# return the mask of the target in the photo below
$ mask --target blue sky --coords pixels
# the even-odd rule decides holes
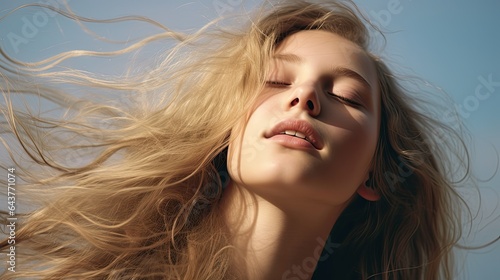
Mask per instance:
[[[491,177],[498,162],[496,151],[500,152],[500,32],[500,1],[492,0],[471,1],[391,0],[375,1],[355,1],[368,18],[387,32],[387,44],[381,55],[389,59],[401,75],[416,75],[442,89],[452,97],[473,137],[473,142],[470,147],[473,152],[473,169],[481,179]],[[64,50],[77,48],[84,49],[105,50],[111,46],[98,41],[82,32],[78,26],[71,22],[40,8],[36,7],[19,11],[3,19],[0,23],[0,43],[7,52],[17,58],[33,61]],[[68,1],[74,12],[88,17],[105,18],[135,14],[147,16],[160,22],[173,29],[183,31],[195,30],[220,14],[226,15],[243,8],[251,8],[261,1],[254,0],[209,0],[173,1],[147,0],[143,1],[119,0],[99,1],[95,0],[81,1]],[[493,221],[492,215],[499,216],[498,206],[500,189],[500,173],[491,180],[480,184],[482,195],[483,219],[479,226],[488,224],[487,228],[477,234],[473,242],[477,244],[492,238],[500,232],[500,220]],[[498,261],[500,257],[500,244],[485,249],[468,253],[466,275],[461,279],[498,279],[500,272]],[[145,24],[126,24],[103,26],[88,24],[88,28],[107,38],[124,40],[155,31]],[[92,59],[78,62],[89,70],[96,69],[102,72],[119,73],[122,69],[115,64],[103,59]],[[15,0],[17,1],[2,1],[0,8],[0,17],[19,5],[36,2]],[[62,6],[62,0],[42,0],[37,3],[50,3]],[[476,204],[477,199],[470,203]]]

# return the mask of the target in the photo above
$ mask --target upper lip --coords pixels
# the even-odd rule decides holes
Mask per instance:
[[[265,133],[265,137],[269,138],[282,133],[287,130],[299,132],[304,134],[307,141],[311,143],[317,150],[322,149],[324,144],[323,145],[322,139],[319,134],[309,122],[303,120],[295,119],[289,119],[278,123],[269,131]]]

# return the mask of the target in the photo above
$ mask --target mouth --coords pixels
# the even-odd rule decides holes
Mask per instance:
[[[266,138],[271,138],[275,136],[279,136],[292,137],[304,140],[316,149],[318,150],[322,149],[324,145],[322,139],[319,134],[314,128],[311,124],[303,120],[292,119],[286,120],[279,123],[270,131],[264,134]]]
[[[290,136],[295,137],[306,140],[308,142],[312,144],[310,139],[303,133],[299,131],[290,130],[286,130],[282,132],[279,133],[281,134]]]

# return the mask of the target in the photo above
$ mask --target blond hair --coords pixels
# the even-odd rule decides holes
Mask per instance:
[[[217,206],[222,192],[222,179],[218,161],[231,140],[231,131],[250,109],[265,82],[268,61],[277,45],[287,36],[302,30],[324,30],[335,33],[359,45],[372,57],[377,69],[382,102],[381,131],[374,162],[373,185],[383,197],[379,202],[370,202],[357,199],[345,210],[333,231],[333,237],[343,240],[332,269],[338,275],[367,279],[451,279],[453,275],[452,248],[460,237],[459,197],[446,173],[448,169],[442,139],[435,139],[429,131],[452,130],[428,117],[409,103],[410,98],[382,61],[368,51],[370,44],[368,30],[355,6],[336,2],[313,4],[301,1],[288,1],[273,6],[270,13],[263,7],[247,27],[232,31],[215,28],[214,22],[191,36],[169,30],[145,39],[121,51],[106,53],[72,51],[60,54],[37,63],[18,62],[2,51],[4,73],[0,85],[7,103],[1,107],[4,118],[1,125],[3,143],[11,153],[18,175],[24,182],[18,186],[18,198],[36,208],[21,216],[16,234],[18,270],[15,274],[4,273],[1,278],[80,279],[84,278],[109,279],[237,279],[239,275],[232,275],[231,262],[233,252],[228,231]],[[151,70],[124,78],[100,77],[74,69],[66,70],[57,68],[61,61],[78,56],[113,56],[127,53],[156,41],[170,39],[178,42]],[[26,112],[12,104],[10,97],[32,93],[57,104],[67,111],[63,119]],[[129,94],[131,99],[123,97],[120,104],[87,98],[77,98],[57,87],[58,82],[106,93]],[[84,151],[83,160],[75,164],[67,154]],[[43,86],[26,83],[25,79],[33,79]],[[4,253],[9,247],[5,239],[1,244]],[[60,12],[77,20],[78,16]]]

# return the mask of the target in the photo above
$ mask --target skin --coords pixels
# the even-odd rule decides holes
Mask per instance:
[[[315,30],[297,32],[287,37],[278,47],[275,54],[277,58],[271,62],[268,80],[281,83],[269,83],[260,95],[248,118],[243,121],[229,147],[228,166],[231,182],[225,191],[221,205],[222,212],[234,237],[234,244],[239,255],[235,259],[235,264],[248,279],[309,279],[330,231],[340,214],[357,194],[371,201],[378,199],[378,195],[365,185],[377,144],[380,122],[380,96],[375,68],[370,57],[356,44],[330,32]],[[277,123],[290,118],[307,121],[315,128],[324,144],[320,149],[289,147],[269,136],[269,132]],[[331,69],[346,68],[358,73],[366,82]],[[357,105],[344,101],[341,97],[352,99]],[[290,59],[290,54],[297,56],[302,60]]]

